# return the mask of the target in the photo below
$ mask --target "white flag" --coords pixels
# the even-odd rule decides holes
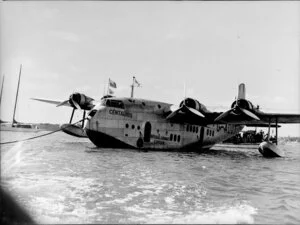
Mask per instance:
[[[112,89],[108,88],[108,93],[110,94],[114,94],[114,91]]]
[[[135,81],[135,85],[136,83],[139,88],[141,85],[136,79],[134,79]]]

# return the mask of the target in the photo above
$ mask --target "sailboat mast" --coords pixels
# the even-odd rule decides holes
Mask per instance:
[[[14,109],[13,118],[13,123],[16,123],[15,119],[15,115],[17,103],[18,97],[19,88],[21,75],[22,65],[21,63],[19,73],[19,78],[18,83],[16,96]]]
[[[3,90],[4,78],[4,74],[3,76],[1,88],[0,99],[0,104],[1,106],[2,94]]]

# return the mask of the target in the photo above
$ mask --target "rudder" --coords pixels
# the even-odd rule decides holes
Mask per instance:
[[[238,99],[246,99],[246,93],[245,84],[243,83],[241,83],[238,88]]]

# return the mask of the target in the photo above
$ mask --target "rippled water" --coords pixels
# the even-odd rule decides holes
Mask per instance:
[[[184,152],[168,152],[127,150],[119,149],[98,149],[87,139],[78,139],[59,132],[49,136],[17,144],[1,145],[1,182],[15,197],[18,202],[25,207],[35,221],[39,223],[262,223],[279,224],[286,223],[299,224],[300,194],[300,143],[285,144],[280,146],[285,150],[286,157],[269,159],[262,157],[255,146],[233,146],[219,145],[202,153]],[[1,142],[33,136],[41,133],[27,133],[7,132],[1,131]]]

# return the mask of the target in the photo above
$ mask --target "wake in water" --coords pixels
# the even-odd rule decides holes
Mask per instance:
[[[149,212],[151,216],[149,216],[149,223],[159,223],[163,224],[167,223],[172,224],[250,224],[254,223],[254,218],[253,216],[257,213],[257,209],[249,205],[226,206],[217,208],[206,209],[203,211],[196,211],[187,213],[187,215],[171,215],[165,212],[160,214],[154,213],[155,214]]]
[[[12,147],[7,150],[4,154],[1,151],[1,169],[2,173],[1,176],[5,177],[8,173],[12,172],[12,170],[18,166],[24,158],[23,155],[24,148],[23,147],[23,143],[21,142],[19,142]]]

